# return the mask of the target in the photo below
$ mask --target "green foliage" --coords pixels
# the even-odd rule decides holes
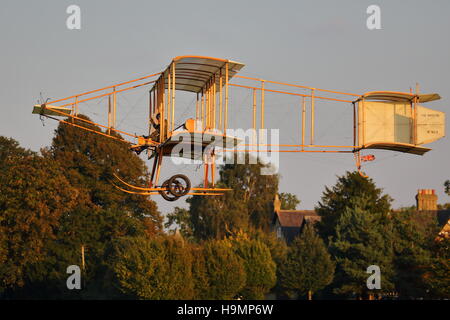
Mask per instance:
[[[445,188],[445,192],[449,195],[450,195],[450,180],[447,180],[444,184]]]
[[[394,259],[393,248],[392,226],[384,215],[377,212],[373,212],[366,210],[370,206],[366,203],[373,199],[359,198],[352,198],[348,204],[336,221],[335,236],[330,238],[329,250],[337,263],[336,273],[333,285],[335,293],[346,295],[355,295],[363,297],[373,293],[373,291],[369,292],[365,282],[370,275],[365,272],[370,265],[376,265],[380,267],[381,271],[381,292],[389,292],[394,288],[393,281],[394,272],[393,259]]]
[[[151,239],[144,237],[128,237],[122,238],[114,242],[110,263],[112,271],[118,282],[119,289],[125,293],[140,299],[192,299],[194,291],[192,275],[191,271],[192,265],[192,256],[185,246],[182,241],[173,237],[160,237],[162,236]]]
[[[264,299],[265,295],[276,283],[276,265],[271,256],[269,248],[262,242],[243,236],[237,237],[237,238],[230,240],[237,255],[242,259],[246,275],[246,282],[245,286],[240,293],[244,299]]]
[[[222,197],[214,197],[193,196],[186,201],[190,204],[190,214],[191,224],[195,238],[200,240],[211,239],[222,239],[232,230],[238,230],[240,229],[247,230],[249,225],[247,210],[245,203],[235,198],[234,192],[226,192]],[[223,184],[218,184],[218,187],[223,187]]]
[[[249,164],[249,158],[247,158],[246,164],[227,164],[222,167],[220,171],[220,179],[217,186],[230,188],[233,190],[225,192],[224,196],[218,197],[209,197],[195,196],[189,199],[190,209],[191,224],[194,234],[197,239],[221,239],[230,234],[240,230],[247,231],[260,228],[269,232],[271,220],[273,213],[273,200],[278,189],[278,175],[261,175],[261,170],[268,167],[261,163]]]
[[[42,150],[42,156],[20,147],[13,139],[0,137],[0,292],[6,298],[123,299],[230,299],[241,296],[247,299],[261,299],[270,290],[280,293],[281,288],[301,295],[322,290],[326,286],[338,295],[368,295],[366,267],[373,264],[381,266],[382,292],[396,290],[402,298],[449,298],[449,239],[436,242],[437,226],[429,216],[415,214],[412,208],[393,213],[389,212],[391,199],[375,186],[372,180],[363,178],[357,173],[346,173],[333,188],[326,188],[317,210],[321,216],[320,233],[329,245],[328,250],[309,223],[290,248],[269,229],[273,211],[272,203],[278,188],[278,176],[260,176],[263,164],[225,165],[220,172],[220,180],[217,185],[234,189],[221,197],[193,197],[189,199],[190,209],[175,208],[168,216],[165,228],[179,227],[183,238],[162,235],[162,218],[153,201],[146,197],[130,195],[117,190],[111,184],[114,172],[132,184],[143,185],[147,182],[147,169],[140,158],[130,153],[126,144],[60,124],[50,149]],[[81,265],[81,246],[85,249],[85,268],[82,275],[82,291],[66,290],[67,265]],[[282,209],[295,209],[299,202],[294,194],[280,193]],[[87,125],[93,130],[101,130],[95,126]]]
[[[431,298],[440,299],[450,299],[450,279],[449,275],[450,269],[450,239],[448,238],[437,241],[432,249],[432,255],[431,266],[429,270],[425,275],[425,280],[429,288],[429,294]]]
[[[277,281],[275,286],[272,290],[272,292],[278,295],[283,296],[285,295],[284,290],[281,285],[280,280],[280,271],[283,264],[284,266],[288,251],[288,247],[286,243],[283,239],[278,238],[275,232],[264,232],[260,230],[256,230],[252,235],[255,239],[260,241],[264,243],[269,249],[271,254],[272,259],[276,265],[276,275]]]
[[[394,239],[393,243],[394,247],[395,279],[395,287],[400,296],[404,298],[409,297],[423,297],[427,296],[428,286],[425,278],[431,264],[431,257],[430,246],[434,240],[434,236],[428,238],[425,233],[420,231],[412,217],[414,213],[410,212],[399,212],[392,214],[391,222],[394,229],[392,235]]]
[[[250,235],[255,239],[263,243],[267,246],[270,251],[271,256],[273,260],[276,264],[278,270],[279,266],[284,262],[287,255],[288,250],[288,246],[284,240],[277,237],[275,232],[264,232],[261,230],[256,230]]]
[[[147,170],[143,161],[129,151],[127,144],[81,130],[61,123],[56,130],[51,148],[42,150],[42,156],[22,148],[14,140],[0,137],[0,170],[0,190],[0,261],[4,262],[0,268],[0,287],[12,289],[8,291],[9,297],[29,298],[39,292],[42,298],[116,297],[118,293],[109,283],[106,274],[105,250],[113,240],[125,236],[155,235],[162,231],[162,219],[154,202],[145,197],[125,194],[112,186],[113,173],[118,173],[123,179],[136,184],[145,183]],[[81,265],[81,245],[85,248],[86,268],[83,274],[84,289],[81,294],[66,290],[65,284],[67,265]],[[100,131],[97,127],[78,121],[77,125],[83,125],[93,130]]]
[[[192,223],[190,215],[189,210],[179,207],[175,207],[174,211],[168,214],[167,215],[167,221],[164,226],[168,229],[172,227],[179,229],[184,239],[190,240],[194,240],[194,235]]]
[[[244,288],[246,281],[246,274],[242,259],[237,255],[235,253],[229,241],[223,240],[210,240],[205,242],[203,246],[206,269],[206,271],[209,281],[209,287],[206,296],[210,299],[232,299]]]
[[[316,212],[321,216],[321,220],[318,226],[319,231],[322,237],[326,240],[331,236],[335,236],[337,222],[341,215],[355,202],[350,200],[357,198],[364,198],[364,207],[360,208],[369,212],[374,212],[382,214],[387,214],[390,209],[390,204],[393,200],[387,195],[382,195],[382,190],[376,187],[375,183],[371,179],[363,177],[357,171],[353,172],[347,172],[345,176],[338,177],[338,182],[332,188],[326,187],[321,199],[316,208]]]
[[[273,201],[278,189],[279,175],[261,175],[261,171],[268,168],[268,165],[263,164],[259,161],[255,164],[251,164],[249,157],[244,164],[226,164],[220,172],[220,180],[227,186],[233,189],[234,199],[239,199],[245,203],[250,221],[251,225],[257,229],[260,228],[267,231],[270,229],[270,225],[273,212]]]
[[[51,149],[44,151],[44,156],[51,161],[58,163],[64,170],[65,175],[83,196],[73,211],[60,217],[58,233],[58,241],[48,244],[53,251],[51,256],[56,256],[57,260],[48,259],[47,266],[52,270],[61,270],[63,265],[80,264],[80,247],[85,246],[86,271],[84,275],[86,286],[82,293],[85,297],[95,296],[108,297],[114,297],[118,294],[108,282],[105,273],[107,269],[105,260],[106,250],[113,240],[128,236],[156,235],[160,233],[162,228],[162,220],[155,203],[146,197],[128,194],[116,189],[112,183],[114,179],[113,173],[117,173],[123,179],[135,184],[143,184],[146,180],[146,168],[144,162],[138,157],[130,152],[126,144],[61,123],[57,128]],[[77,123],[96,131],[101,131],[98,127],[80,121]],[[62,280],[55,276],[55,282]],[[89,120],[86,116],[79,117]],[[57,290],[54,294],[59,294]]]
[[[146,217],[150,233],[158,233],[162,227],[162,219],[154,202],[145,197],[125,193],[117,189],[111,182],[115,180],[113,173],[117,174],[130,184],[143,185],[147,182],[147,170],[144,162],[135,154],[129,151],[127,144],[65,124],[61,123],[56,130],[51,149],[45,152],[46,156],[60,163],[71,183],[81,189],[86,190],[89,196],[89,201],[94,205],[106,209],[119,209],[125,214],[130,214],[136,217]],[[79,120],[76,124],[81,125],[95,131],[102,131],[97,127]],[[86,116],[79,115],[80,118],[90,120]]]
[[[70,185],[58,164],[18,147],[17,142],[1,138],[0,154],[2,171],[0,178],[0,242],[0,258],[3,262],[0,266],[0,287],[6,288],[21,287],[25,284],[26,276],[25,268],[43,261],[46,253],[46,240],[55,238],[58,222],[61,216],[68,213],[74,207],[81,197],[80,193]]]
[[[8,165],[12,163],[11,160],[28,156],[37,155],[33,152],[25,149],[19,146],[19,143],[15,140],[11,138],[7,138],[3,136],[0,136],[0,167],[2,171],[6,169]]]
[[[300,200],[298,199],[296,195],[289,193],[279,193],[279,198],[281,202],[281,209],[284,210],[296,210],[297,206],[300,204]]]
[[[202,245],[192,245],[191,249],[192,257],[192,273],[194,289],[194,293],[193,298],[201,300],[212,299],[209,295],[211,291],[210,282],[206,265],[205,253]]]
[[[450,203],[446,203],[444,204],[438,204],[438,210],[450,210]]]
[[[280,272],[280,282],[282,287],[288,292],[295,292],[302,296],[319,291],[329,284],[333,279],[335,265],[331,258],[323,241],[316,233],[312,225],[306,224],[301,234],[295,238],[290,247],[284,264],[281,265]]]

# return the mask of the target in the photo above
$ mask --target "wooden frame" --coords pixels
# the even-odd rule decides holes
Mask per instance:
[[[127,192],[149,195],[162,190],[158,185],[161,173],[163,157],[169,154],[167,145],[177,129],[175,124],[176,108],[176,92],[181,90],[195,93],[195,119],[202,124],[194,130],[202,132],[222,132],[223,137],[227,137],[230,89],[235,88],[250,90],[253,97],[251,112],[252,126],[256,131],[258,124],[257,113],[260,109],[260,130],[266,127],[265,118],[266,110],[272,106],[266,104],[266,94],[288,95],[301,98],[299,124],[301,134],[298,143],[290,144],[261,144],[253,141],[249,144],[240,144],[241,149],[225,150],[235,152],[257,152],[260,147],[269,147],[268,152],[348,153],[354,153],[358,170],[361,165],[360,151],[364,148],[364,129],[365,124],[364,101],[367,96],[390,99],[410,98],[412,106],[412,120],[413,124],[411,134],[413,141],[417,142],[417,103],[436,100],[440,98],[438,94],[420,95],[411,93],[391,92],[374,92],[363,95],[336,91],[243,76],[237,74],[244,64],[229,60],[197,56],[181,56],[173,59],[167,68],[161,72],[49,102],[41,105],[36,105],[33,112],[92,133],[99,134],[131,145],[131,149],[136,151],[149,150],[149,158],[154,157],[149,187],[137,187],[133,190],[123,190]],[[338,103],[353,104],[353,145],[324,145],[316,144],[315,137],[316,118],[315,105],[318,100],[331,101]],[[148,104],[148,136],[140,136],[117,129],[117,94],[150,86]],[[93,122],[79,117],[78,104],[107,96],[107,118],[106,125]],[[195,194],[216,195],[226,189],[215,189],[215,166],[216,154],[213,152],[208,159],[204,159],[204,171],[203,188],[193,188]],[[309,110],[309,144],[307,144],[306,129],[308,112]],[[82,124],[98,126],[105,131],[96,131]],[[152,136],[152,127],[158,132],[159,136]],[[134,143],[116,134],[136,140]],[[67,121],[54,116],[68,117]],[[256,100],[260,96],[259,107]],[[308,98],[310,107],[306,108]],[[230,84],[231,79],[237,80]]]

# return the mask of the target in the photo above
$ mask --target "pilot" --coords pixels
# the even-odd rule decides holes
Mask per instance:
[[[160,137],[160,112],[157,113],[151,116],[150,121],[152,125],[149,137],[154,141],[159,141]]]
[[[160,127],[160,112],[157,112],[157,113],[151,116],[150,121],[152,125],[151,130],[150,128],[150,133],[149,137],[154,141],[159,141],[160,139],[161,128]],[[167,137],[167,130],[168,122],[165,118],[164,122],[165,126],[165,133],[164,138]]]

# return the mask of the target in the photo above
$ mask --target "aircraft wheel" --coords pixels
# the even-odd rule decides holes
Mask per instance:
[[[191,183],[188,177],[184,175],[180,174],[179,174],[172,176],[168,181],[168,188],[169,190],[172,194],[173,195],[177,197],[181,197],[185,195],[190,191],[191,187]]]
[[[169,183],[170,179],[164,182],[161,187],[165,190],[159,190],[160,195],[167,201],[173,202],[179,199],[179,196],[174,195],[170,190],[169,187]]]

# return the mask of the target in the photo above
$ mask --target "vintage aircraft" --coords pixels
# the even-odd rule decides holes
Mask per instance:
[[[229,189],[215,187],[215,162],[218,151],[226,149],[236,152],[253,152],[249,148],[258,149],[264,145],[260,142],[247,143],[235,136],[227,134],[229,114],[230,88],[249,90],[253,98],[250,128],[257,130],[265,128],[266,98],[268,94],[298,97],[298,104],[292,107],[299,109],[298,125],[299,141],[294,144],[264,144],[272,152],[301,152],[350,153],[354,154],[358,171],[362,174],[360,163],[375,160],[373,155],[362,156],[361,151],[367,149],[382,149],[421,155],[432,149],[422,147],[445,136],[445,113],[424,107],[419,104],[440,99],[438,94],[424,94],[388,91],[359,94],[347,93],[237,75],[244,65],[230,60],[199,56],[180,56],[173,59],[164,71],[113,85],[34,106],[33,113],[60,121],[66,124],[130,144],[130,149],[138,154],[145,150],[153,161],[149,186],[134,186],[116,176],[121,185],[116,187],[127,193],[146,195],[160,194],[165,200],[174,201],[185,195],[220,195]],[[353,145],[315,145],[316,107],[318,101],[348,104],[353,109]],[[149,88],[148,113],[148,134],[140,136],[116,129],[117,95],[137,88]],[[163,157],[179,156],[202,161],[204,168],[203,187],[192,187],[189,178],[182,174],[176,174],[159,185],[159,179]],[[101,124],[79,117],[79,103],[107,97],[107,123]],[[195,118],[187,118],[181,126],[175,124],[176,94],[179,90],[195,95]],[[193,147],[191,152],[177,153],[173,152],[181,143]],[[81,123],[89,123],[100,127],[105,131],[97,131],[84,127]],[[183,139],[188,134],[191,139]]]

